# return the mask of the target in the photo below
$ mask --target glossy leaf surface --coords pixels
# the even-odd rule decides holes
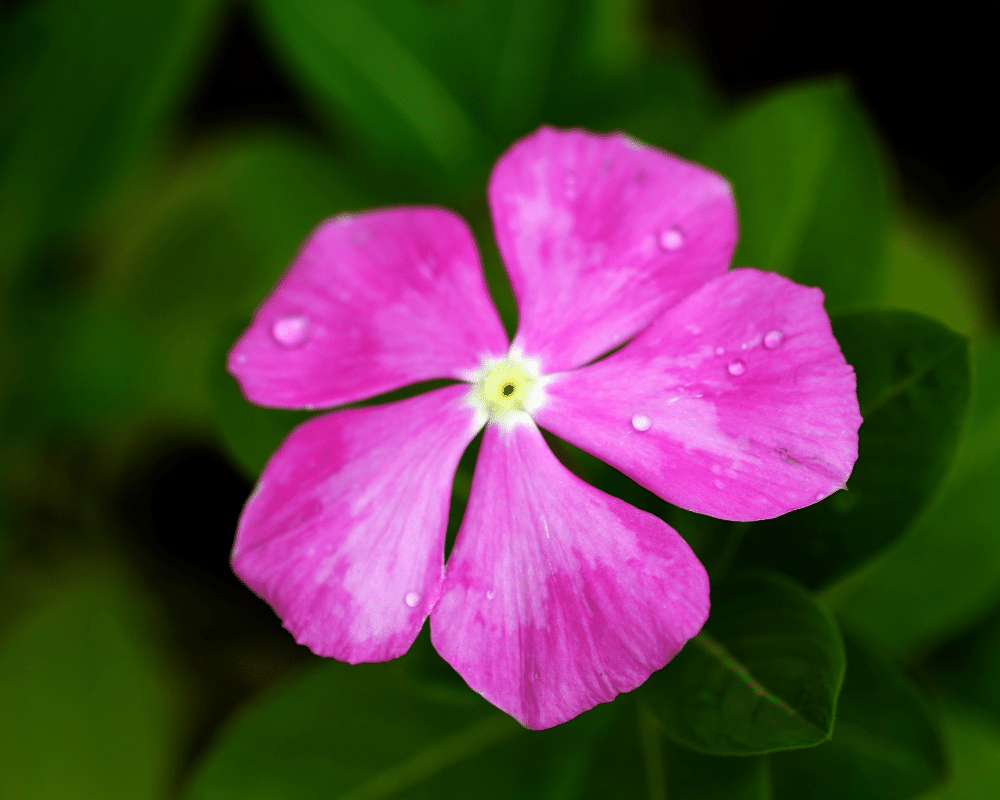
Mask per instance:
[[[846,599],[838,605],[838,615],[868,636],[903,654],[915,651],[970,622],[1000,599],[1000,538],[997,533],[1000,516],[1000,343],[980,342],[973,345],[973,389],[970,411],[955,461],[932,503],[900,540],[856,580],[848,579],[840,590]]]
[[[747,755],[815,745],[829,738],[844,668],[843,650],[837,626],[828,613],[803,588],[784,578],[764,573],[748,573],[713,587],[713,610],[704,630],[664,669],[653,675],[641,691],[646,703],[667,734],[678,743],[704,753],[724,755]]]
[[[814,748],[771,755],[771,776],[774,800],[791,800],[808,797],[812,800],[904,800],[914,797],[945,778],[945,760],[940,733],[929,705],[916,688],[892,662],[849,637],[846,642],[847,670],[838,705],[836,723],[831,740]]]

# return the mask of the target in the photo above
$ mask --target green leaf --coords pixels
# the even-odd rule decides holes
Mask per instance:
[[[807,797],[811,800],[908,800],[944,779],[945,762],[940,732],[926,701],[893,663],[854,639],[846,637],[847,669],[838,705],[836,723],[831,740],[810,749],[771,755],[771,776],[774,800],[796,800]]]
[[[106,430],[130,418],[143,401],[142,395],[152,382],[149,358],[152,343],[130,310],[89,298],[70,297],[18,311],[17,327],[24,343],[23,368],[10,394],[0,402],[0,428],[21,432],[57,432]]]
[[[698,155],[697,147],[719,115],[722,102],[698,66],[676,58],[659,58],[610,81],[568,79],[549,103],[548,108],[551,121],[568,126],[582,125],[595,130],[622,130],[641,141],[693,159]]]
[[[354,0],[259,0],[263,20],[282,54],[311,93],[336,114],[360,143],[387,166],[401,167],[425,173],[435,171],[454,174],[483,155],[485,138],[481,128],[427,61],[426,55],[443,44],[435,38],[434,18],[422,4],[401,0],[365,3]],[[479,74],[478,61],[472,61],[468,74]],[[441,57],[450,55],[446,48]]]
[[[84,583],[63,589],[7,632],[0,654],[0,796],[20,800],[48,800],[59,797],[101,800],[112,797],[157,800],[166,797],[174,765],[173,727],[166,688],[152,654],[123,608],[122,598],[110,597],[106,584]]]
[[[820,286],[826,294],[828,308],[837,309],[876,299],[882,291],[882,273],[889,222],[885,169],[877,140],[850,88],[842,80],[823,80],[782,88],[751,105],[709,139],[699,157],[732,181],[739,207],[741,236],[734,263],[782,273],[801,283]]]
[[[959,332],[968,335],[987,331],[990,326],[991,307],[989,288],[984,285],[985,273],[968,247],[957,235],[928,219],[922,218],[910,212],[899,216],[893,223],[888,247],[887,282],[884,303],[890,307],[911,310],[933,317]]]
[[[25,4],[18,15],[4,27],[0,41],[0,94],[5,100],[0,113],[0,276],[5,276],[30,256],[42,241],[78,224],[127,166],[149,146],[179,102],[212,31],[220,3],[215,0],[151,0],[139,4],[128,0],[44,0]]]
[[[861,412],[864,422],[860,430],[859,457],[845,491],[837,492],[819,503],[772,520],[752,524],[736,559],[742,563],[781,569],[812,588],[824,585],[853,569],[900,536],[930,498],[952,461],[969,399],[969,359],[966,339],[933,321],[908,312],[872,311],[834,316],[832,326],[846,358],[856,371]]]
[[[645,701],[668,735],[681,745],[706,753],[724,755],[746,755],[814,745],[829,738],[833,726],[834,712],[844,669],[844,653],[835,621],[806,591],[785,578],[764,573],[748,573],[714,587],[713,610],[703,632],[688,643],[678,656],[661,671],[653,675],[641,691]]]
[[[665,736],[650,711],[631,697],[616,700],[618,715],[598,739],[596,753],[584,782],[585,788],[578,800],[605,800],[609,798],[650,798],[654,800],[771,800],[767,758],[763,756],[714,756],[696,752],[678,745]]]
[[[952,774],[948,782],[941,788],[921,796],[921,800],[994,800],[1000,781],[1000,727],[982,718],[975,712],[957,705],[949,705],[945,707],[944,721]]]
[[[900,653],[913,653],[972,621],[1000,599],[1000,538],[996,534],[1000,511],[1000,342],[973,342],[973,391],[969,418],[952,469],[932,503],[904,536],[868,569],[846,579],[842,586],[831,587],[838,614],[859,631]]]
[[[206,415],[212,407],[210,380],[224,369],[223,333],[237,335],[232,320],[248,321],[254,309],[270,291],[309,232],[322,218],[365,205],[337,162],[315,148],[287,135],[246,134],[220,140],[191,154],[180,163],[163,164],[163,173],[143,185],[114,219],[110,234],[103,243],[106,256],[94,277],[94,293],[138,316],[146,336],[155,342],[146,356],[156,381],[146,390],[146,402],[161,412]]]
[[[229,726],[197,771],[186,796],[191,800],[265,799],[390,798],[535,798],[574,797],[580,795],[597,738],[617,712],[614,705],[605,705],[552,730],[531,733],[463,686],[455,688],[440,682],[418,681],[409,675],[404,661],[350,666],[328,660],[257,703]]]

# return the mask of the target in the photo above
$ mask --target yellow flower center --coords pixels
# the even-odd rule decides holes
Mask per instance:
[[[544,386],[546,379],[539,375],[537,362],[523,357],[515,350],[505,357],[484,359],[483,366],[468,376],[472,386],[468,398],[470,403],[480,414],[481,423],[495,422],[506,428],[518,423],[527,421],[545,400]]]
[[[537,376],[532,375],[521,365],[512,361],[503,361],[486,369],[477,386],[481,398],[491,416],[516,411],[525,412],[529,410],[529,400],[531,391],[537,380]]]

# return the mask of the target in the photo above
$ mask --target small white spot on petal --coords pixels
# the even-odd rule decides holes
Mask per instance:
[[[823,492],[818,492],[815,497],[815,501],[820,501],[824,499],[827,495]]]
[[[271,331],[274,340],[284,348],[294,348],[303,345],[309,337],[310,329],[309,318],[302,314],[287,314],[280,317],[273,323]]]
[[[421,597],[420,593],[413,591],[406,594],[404,600],[407,606],[411,608],[415,607],[420,603]]]
[[[783,332],[779,330],[772,330],[766,334],[763,340],[763,347],[768,350],[773,350],[779,347],[783,342],[785,337]]]
[[[714,351],[716,356],[721,356],[725,354],[725,348],[721,346],[717,346]]]
[[[742,376],[746,371],[746,365],[744,361],[740,359],[734,359],[728,363],[727,370],[731,376]]]
[[[492,600],[494,598],[495,594],[494,590],[489,590],[486,592],[486,596],[488,600]]]
[[[682,248],[685,244],[686,238],[682,230],[678,227],[674,226],[661,231],[658,236],[658,242],[661,248],[667,252],[674,252]]]
[[[632,426],[636,431],[643,432],[648,431],[652,425],[652,421],[650,417],[641,413],[633,415],[631,422]]]

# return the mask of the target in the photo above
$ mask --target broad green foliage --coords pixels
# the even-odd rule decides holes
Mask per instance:
[[[732,181],[739,207],[741,236],[733,264],[780,272],[803,284],[820,286],[826,294],[828,309],[835,310],[876,299],[881,294],[888,222],[886,178],[877,142],[847,83],[827,80],[780,89],[748,107],[708,139],[697,155]]]
[[[22,800],[49,800],[60,797],[82,800],[159,800],[166,797],[173,775],[172,713],[168,709],[167,687],[155,666],[154,655],[137,632],[131,613],[124,613],[122,599],[108,592],[108,586],[91,580],[62,590],[5,633],[0,648],[0,797]]]
[[[944,726],[950,759],[952,778],[945,786],[921,796],[921,800],[994,800],[1000,785],[1000,726],[990,722],[969,709],[956,705],[949,705],[944,712]]]
[[[838,704],[836,725],[831,740],[814,748],[771,755],[771,778],[774,800],[796,800],[807,797],[811,800],[905,800],[942,781],[945,776],[944,752],[934,716],[923,697],[892,663],[863,644],[848,637],[846,641],[847,670]]]
[[[365,205],[333,158],[295,138],[278,135],[250,135],[221,140],[177,164],[165,163],[144,188],[125,198],[112,216],[114,229],[102,243],[103,261],[93,274],[88,292],[22,306],[14,318],[26,344],[22,378],[4,415],[10,425],[33,421],[42,429],[93,428],[151,413],[207,415],[213,404],[209,381],[224,369],[224,352],[315,224],[331,214]],[[222,330],[229,341],[220,345]]]
[[[370,800],[377,798],[506,800],[979,800],[1000,795],[1000,352],[975,260],[947,232],[892,206],[892,169],[848,81],[834,77],[777,88],[737,108],[725,101],[702,66],[656,38],[647,0],[254,0],[235,9],[216,0],[23,0],[0,8],[0,561],[0,693],[0,797],[5,799]],[[776,520],[734,524],[675,509],[603,463],[550,436],[555,455],[588,482],[668,521],[688,540],[711,574],[713,611],[704,631],[640,689],[547,732],[529,732],[474,693],[435,652],[425,629],[407,656],[389,664],[318,663],[249,701],[225,725],[179,742],[178,713],[201,704],[208,681],[191,669],[189,691],[172,682],[141,618],[147,577],[136,567],[123,584],[103,564],[159,558],[119,516],[122,463],[171,431],[200,432],[252,477],[305,412],[259,408],[247,402],[224,366],[227,352],[317,222],[341,212],[404,203],[445,205],[467,218],[480,244],[487,281],[509,333],[516,331],[517,307],[493,238],[484,187],[495,159],[512,141],[542,124],[619,131],[714,167],[733,183],[742,233],[734,261],[822,287],[841,348],[856,372],[862,413],[860,456],[846,491]],[[225,57],[219,22],[249,19],[292,92],[316,114],[321,131],[241,123],[207,129],[192,113]],[[447,541],[450,548],[468,497],[479,439],[464,454],[455,479]],[[83,557],[90,579],[38,578]],[[38,583],[37,599],[20,612],[11,586]],[[432,381],[365,401],[388,402],[442,384]],[[929,696],[941,699],[947,759]],[[257,669],[253,641],[237,668]]]
[[[910,652],[970,622],[1000,598],[1000,464],[1000,344],[983,342],[973,346],[973,394],[969,417],[952,470],[930,506],[901,540],[870,568],[840,587],[838,614],[867,635],[902,653]]]
[[[148,147],[182,97],[212,31],[219,4],[216,0],[106,0],[99,2],[44,0],[26,4],[0,33],[0,189],[0,277],[4,278],[25,259],[78,223],[79,214],[86,213],[130,163]]]
[[[334,0],[258,0],[259,10],[278,48],[326,117],[351,134],[357,146],[378,167],[396,169],[422,179],[421,195],[426,199],[429,182],[481,184],[493,160],[510,141],[543,123],[626,129],[654,143],[684,148],[709,120],[713,104],[704,80],[680,63],[646,60],[640,4],[593,0],[486,0],[482,2],[435,3],[418,0]]]
[[[889,239],[884,302],[891,307],[912,310],[935,318],[966,336],[982,333],[989,329],[990,306],[989,295],[983,285],[983,269],[965,244],[947,230],[929,220],[915,215],[901,214],[893,223]]]
[[[418,681],[406,673],[405,662],[350,666],[330,661],[323,663],[252,708],[230,727],[196,775],[186,796],[190,800],[289,798],[367,798],[524,798],[577,797],[582,790],[598,736],[617,712],[617,706],[603,706],[549,732],[529,732],[464,687],[454,687],[435,681]]]
[[[708,754],[744,755],[814,745],[829,738],[833,725],[836,701],[844,671],[843,649],[835,621],[806,591],[789,580],[765,574],[741,575],[713,588],[713,611],[704,629],[670,664],[650,678],[642,691],[645,702],[670,737],[688,747]]]
[[[864,421],[860,432],[859,457],[846,489],[814,505],[750,527],[738,557],[743,562],[779,568],[812,587],[822,586],[852,570],[901,535],[938,486],[953,457],[969,398],[969,363],[967,339],[930,320],[910,313],[871,311],[834,316],[834,330],[846,358],[857,374],[860,408]]]

